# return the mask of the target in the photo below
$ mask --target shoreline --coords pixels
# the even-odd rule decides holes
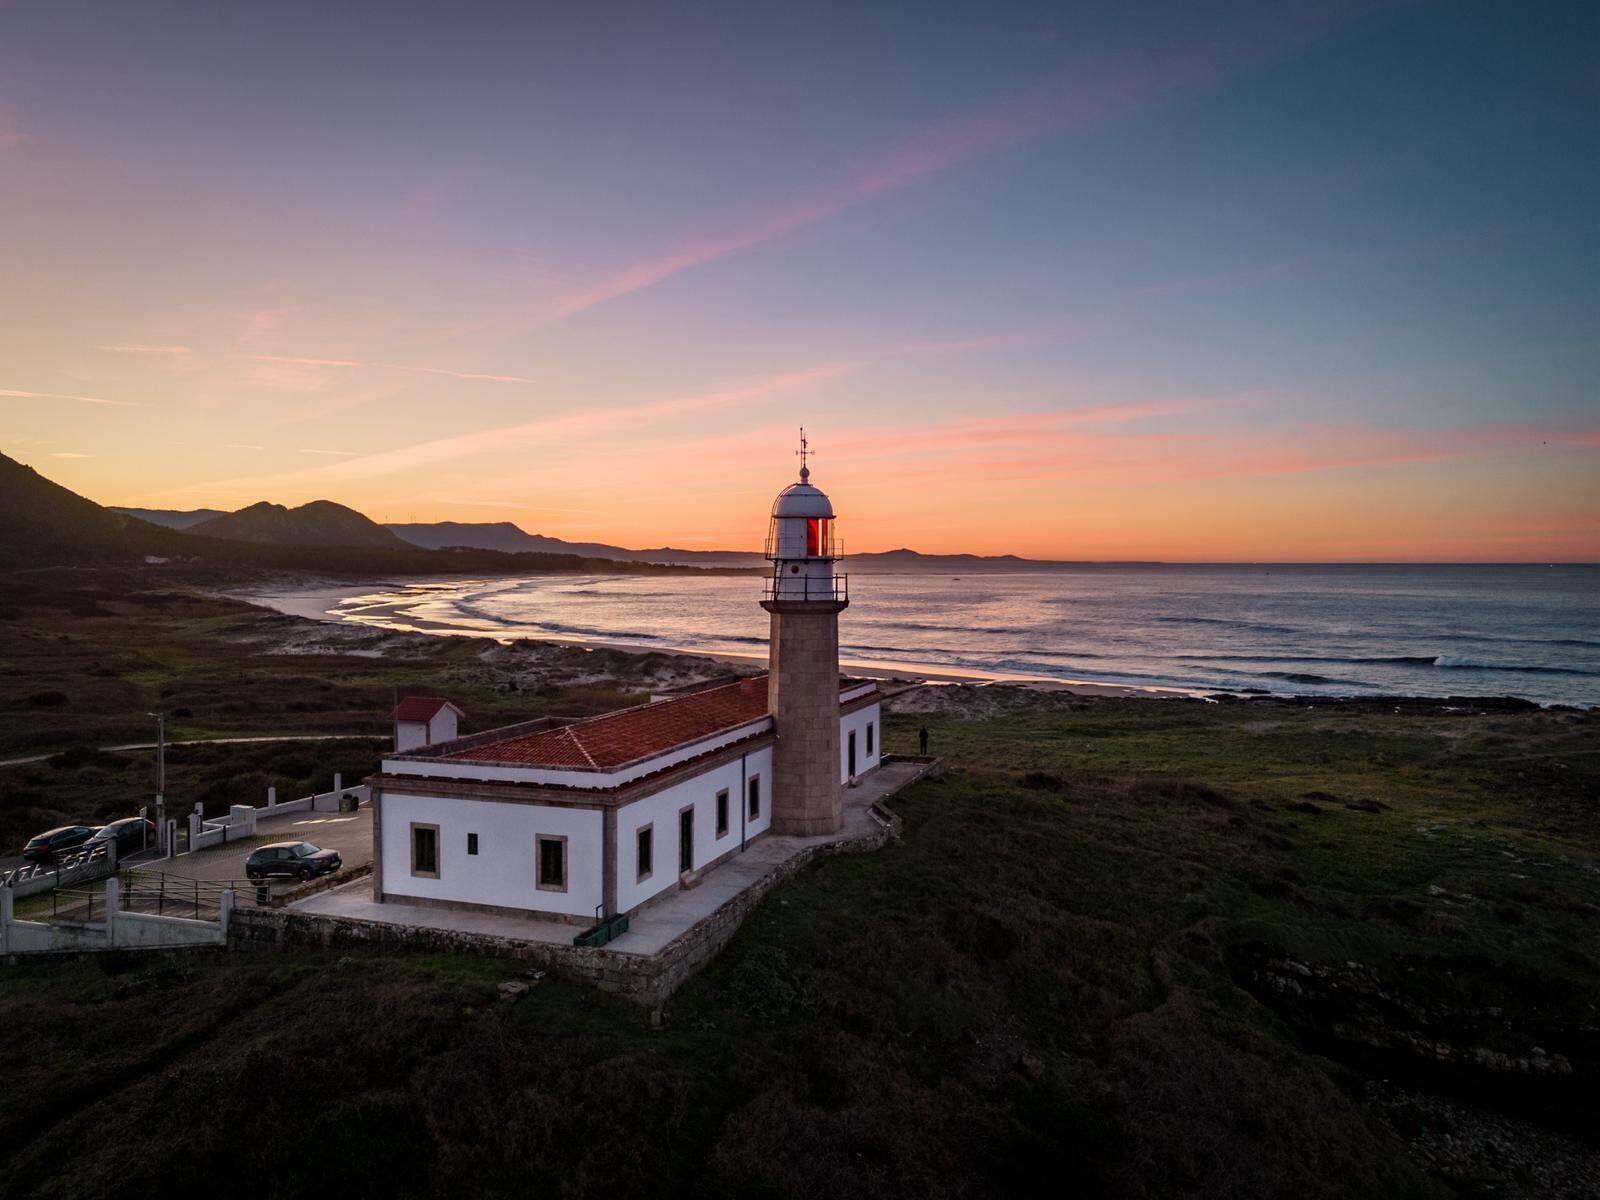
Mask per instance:
[[[550,645],[609,650],[640,655],[654,653],[694,657],[741,666],[765,666],[767,655],[520,633],[496,629],[478,629],[400,615],[401,603],[377,603],[357,613],[338,611],[364,591],[388,591],[438,581],[430,580],[373,581],[359,585],[336,586],[324,581],[307,581],[307,586],[221,591],[216,594],[287,615],[340,627],[418,633],[430,636],[480,637],[499,642],[530,641]],[[1221,694],[1223,689],[1195,689],[1169,686],[1108,683],[991,672],[967,671],[867,660],[848,660],[841,657],[841,670],[860,677],[914,684],[1012,685],[1038,691],[1101,697],[1195,699]]]
[[[499,626],[478,627],[410,616],[404,612],[418,597],[394,600],[394,592],[447,588],[481,578],[469,575],[446,580],[433,577],[340,582],[324,577],[307,576],[291,583],[214,591],[215,595],[338,629],[421,634],[434,637],[478,637],[504,645],[522,642],[642,656],[652,654],[695,658],[741,667],[765,668],[767,654],[511,631]],[[1508,693],[1477,693],[1383,691],[1334,693],[1277,691],[1254,687],[1193,686],[1095,681],[858,658],[841,657],[841,670],[856,676],[913,685],[1019,688],[1040,693],[1083,697],[1200,700],[1213,703],[1259,701],[1313,705],[1392,704],[1401,707],[1420,703],[1451,707],[1492,706],[1501,701],[1547,709],[1591,710],[1594,706],[1579,702],[1533,700]]]

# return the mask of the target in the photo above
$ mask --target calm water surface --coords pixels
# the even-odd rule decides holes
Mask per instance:
[[[1600,566],[1104,566],[1037,574],[919,575],[857,574],[850,578],[851,605],[841,616],[841,658],[848,662],[979,674],[1303,694],[1515,695],[1543,703],[1600,704]],[[346,599],[336,611],[353,619],[402,626],[423,620],[448,631],[597,641],[651,647],[756,654],[765,650],[768,616],[758,606],[760,577],[599,576],[430,582]]]

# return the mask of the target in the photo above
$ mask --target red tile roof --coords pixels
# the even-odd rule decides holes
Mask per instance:
[[[436,697],[405,697],[394,710],[394,720],[405,722],[428,722],[445,707],[454,707],[447,699]]]
[[[550,729],[479,745],[445,756],[451,760],[508,763],[545,767],[611,769],[756,721],[767,714],[767,677],[759,676],[669,700],[644,705]]]

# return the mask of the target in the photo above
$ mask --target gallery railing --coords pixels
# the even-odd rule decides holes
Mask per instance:
[[[802,602],[825,602],[848,603],[848,575],[842,574],[820,577],[774,573],[764,581],[763,601]]]

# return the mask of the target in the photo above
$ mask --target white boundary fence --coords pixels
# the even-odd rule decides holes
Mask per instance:
[[[217,920],[202,920],[127,912],[120,908],[118,878],[106,878],[103,906],[99,920],[38,922],[15,919],[13,889],[0,889],[0,958],[14,955],[226,944],[228,927],[235,897],[232,891],[223,891],[219,897]]]
[[[220,818],[205,818],[202,805],[198,805],[188,818],[189,852],[257,835],[257,822],[293,813],[306,811],[339,812],[344,796],[351,795],[358,806],[370,800],[370,789],[363,784],[343,789],[341,776],[335,774],[333,790],[279,803],[276,798],[276,787],[269,787],[266,806],[235,805],[231,807],[227,816]]]
[[[117,869],[115,843],[98,846],[94,851],[82,851],[65,857],[52,864],[28,865],[0,876],[0,889],[17,897],[26,897],[59,887],[70,887],[87,882],[95,881],[115,873]]]

